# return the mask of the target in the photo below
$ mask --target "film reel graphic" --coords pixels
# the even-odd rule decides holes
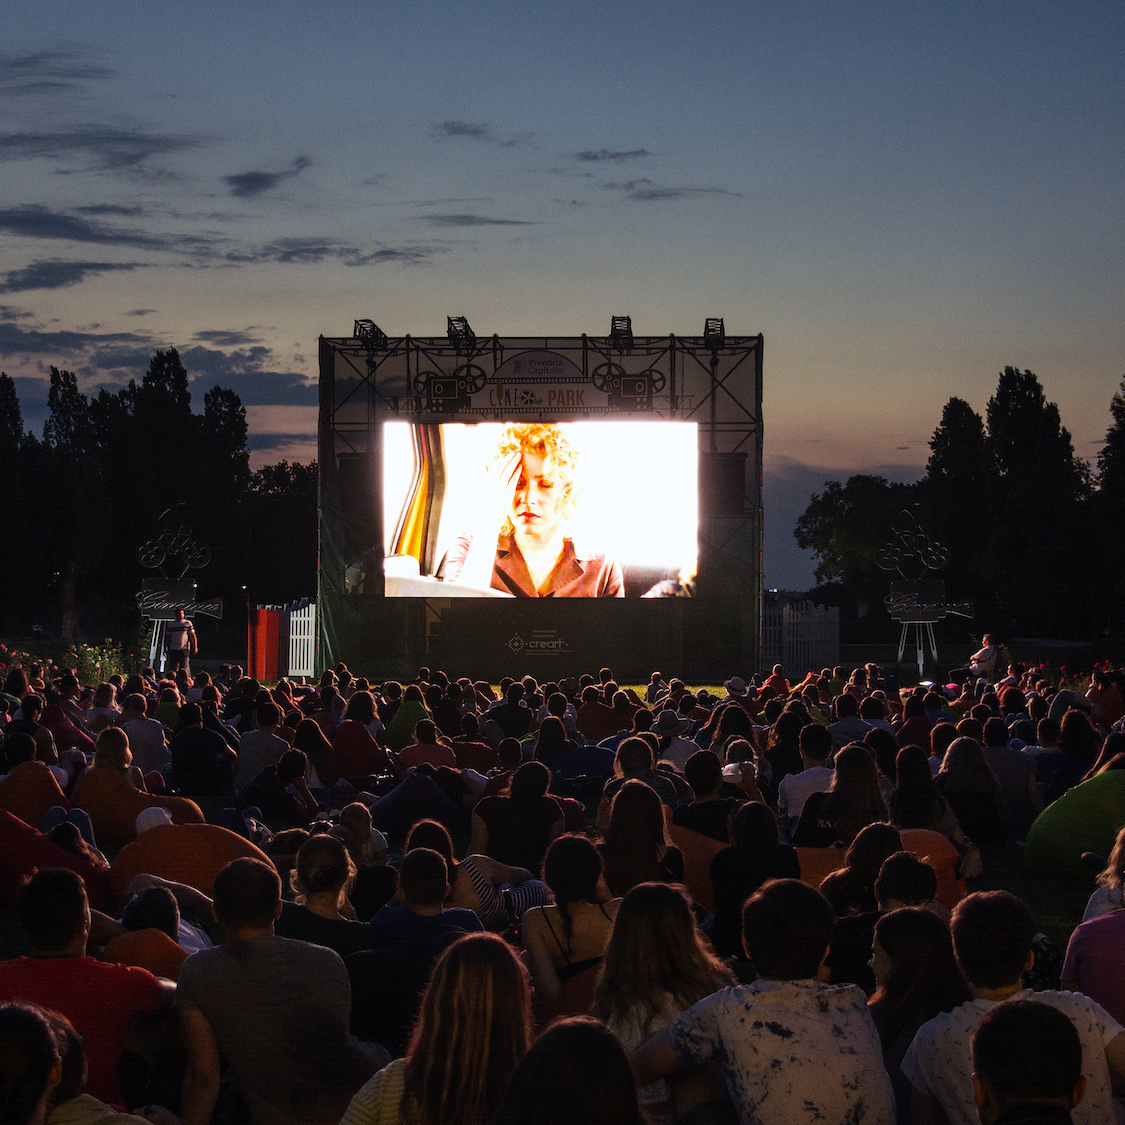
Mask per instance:
[[[184,505],[180,504],[163,512],[158,521],[158,536],[143,543],[137,550],[137,561],[146,568],[158,569],[165,578],[164,563],[178,556],[183,565],[179,578],[183,577],[189,569],[201,569],[211,562],[211,548],[195,539],[190,528],[183,519],[182,513]]]

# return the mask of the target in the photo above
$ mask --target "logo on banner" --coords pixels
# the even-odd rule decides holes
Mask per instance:
[[[533,630],[530,639],[526,639],[517,632],[505,644],[515,654],[521,654],[537,656],[552,656],[566,654],[572,652],[569,643],[554,630]]]

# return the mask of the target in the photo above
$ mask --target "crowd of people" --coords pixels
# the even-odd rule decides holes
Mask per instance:
[[[0,911],[13,920],[0,969],[0,1120],[18,1125],[209,1125],[367,1125],[855,1123],[1112,1122],[1125,1116],[1125,775],[1125,676],[1098,669],[1084,692],[1060,688],[1042,668],[998,667],[989,638],[954,682],[903,689],[877,666],[825,669],[791,683],[782,668],[703,691],[655,671],[643,691],[619,688],[610,669],[543,685],[530,676],[490,684],[423,668],[411,683],[371,683],[340,665],[312,684],[283,679],[267,688],[231,665],[190,677],[186,660],[165,680],[151,670],[93,685],[37,665],[10,671],[0,697]],[[1029,907],[1006,889],[967,893],[967,884],[1018,841],[1031,872],[1097,887],[1064,952],[1042,935]]]

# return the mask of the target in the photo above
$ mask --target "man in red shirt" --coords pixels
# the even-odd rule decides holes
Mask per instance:
[[[18,915],[34,951],[32,956],[0,963],[0,1001],[19,1001],[58,1011],[67,1017],[83,1037],[89,1069],[86,1091],[111,1105],[124,1105],[116,1070],[124,1051],[130,1023],[136,1014],[168,1010],[174,998],[176,985],[145,970],[100,962],[84,954],[92,920],[84,886],[77,873],[63,869],[42,869],[20,890]]]

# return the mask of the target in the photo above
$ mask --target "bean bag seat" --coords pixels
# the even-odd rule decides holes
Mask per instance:
[[[74,871],[83,877],[91,907],[104,910],[111,908],[115,900],[111,891],[108,871],[56,845],[38,830],[7,811],[0,810],[0,905],[14,906],[23,878],[42,868],[66,868]]]
[[[1125,770],[1109,770],[1070,788],[1038,815],[1028,832],[1025,851],[1025,865],[1028,871],[1040,877],[1062,879],[1085,885],[1092,884],[1093,873],[1081,864],[1081,854],[1087,850],[1107,858],[1114,845],[1116,834],[1125,822]]]
[[[82,777],[80,798],[75,802],[77,807],[84,809],[90,817],[99,848],[113,850],[136,838],[135,822],[139,813],[149,807],[158,806],[168,809],[175,824],[205,823],[205,817],[197,804],[188,798],[169,796],[156,796],[142,792],[132,787],[123,773],[115,769],[102,767],[89,769]]]
[[[105,946],[102,961],[143,968],[157,976],[178,981],[180,969],[190,953],[161,930],[150,928],[134,931],[127,931],[112,938]]]
[[[47,764],[33,760],[17,764],[7,776],[0,780],[0,808],[12,814],[34,828],[39,829],[48,810],[56,805],[68,810],[72,807]]]
[[[685,884],[693,899],[711,913],[715,912],[713,888],[710,871],[712,861],[717,854],[729,846],[684,826],[670,825],[669,832],[673,843],[683,853]]]
[[[959,854],[955,846],[941,833],[926,829],[900,829],[903,846],[903,850],[914,853],[934,867],[938,880],[937,900],[951,911],[965,896],[966,890],[964,881],[959,878],[957,872]]]
[[[846,848],[830,846],[828,847],[796,847],[801,873],[801,881],[817,889],[826,877],[833,872],[845,866]]]
[[[223,827],[204,823],[159,825],[146,831],[121,849],[110,868],[110,887],[119,901],[133,878],[139,874],[152,874],[168,880],[188,885],[210,897],[215,876],[234,859],[249,857],[271,864],[270,858],[249,840]]]

